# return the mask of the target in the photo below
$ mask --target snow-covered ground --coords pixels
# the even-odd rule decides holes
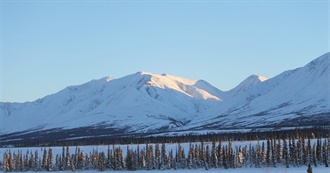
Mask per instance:
[[[179,169],[175,170],[173,169],[160,171],[160,170],[141,170],[133,171],[139,173],[158,172],[174,172],[178,173],[191,172],[198,172],[221,173],[239,173],[243,172],[248,173],[307,173],[307,166],[302,166],[298,167],[290,166],[289,168],[285,168],[281,163],[276,167],[266,167],[256,168],[246,165],[241,168],[231,168],[227,169],[221,168],[210,168],[209,170],[201,169]],[[124,157],[127,153],[127,148],[135,150],[139,146],[140,150],[147,146],[144,144],[137,145],[135,144],[128,145],[106,145],[84,146],[78,146],[82,152],[84,152],[88,154],[94,151],[103,152],[107,153],[108,147],[111,149],[118,147],[122,149]],[[20,148],[0,148],[0,156],[3,156],[4,152],[18,153],[18,150],[24,154],[28,151],[33,153],[38,150],[39,156],[39,160],[41,160],[44,149],[48,150],[49,147],[22,147]],[[242,146],[242,147],[251,145],[252,146],[261,145],[263,141],[266,145],[265,139],[260,141],[232,141],[232,145],[233,149]],[[316,167],[312,166],[313,170],[313,173],[330,173],[330,167],[326,168],[325,165],[319,165]],[[168,155],[171,149],[174,153],[178,148],[178,143],[166,143],[166,151]],[[196,142],[192,143],[181,143],[180,145],[184,150],[186,156],[187,158],[188,151],[190,144],[196,145],[194,144],[200,145],[200,142]],[[61,156],[63,147],[51,147],[53,152],[54,160],[57,154]],[[69,148],[70,154],[74,154],[76,150],[76,146],[70,146]],[[209,146],[210,149],[213,143],[209,142],[204,142],[204,147]],[[221,146],[228,146],[229,142],[223,141]],[[316,144],[317,140],[312,138],[311,145]],[[94,170],[87,170],[83,172],[98,172],[100,171]],[[132,171],[118,171],[124,173],[132,172]],[[148,144],[149,146],[152,145],[155,150],[155,144]],[[0,162],[3,162],[3,157],[0,157]],[[322,139],[322,143],[328,139]],[[281,141],[281,145],[283,146],[283,141]],[[159,144],[160,149],[162,144]],[[305,140],[305,141],[307,145],[307,140]],[[215,144],[218,145],[218,143]]]
[[[185,173],[189,172],[196,173],[224,173],[307,173],[307,167],[301,167],[297,168],[287,168],[289,169],[283,168],[247,168],[231,169],[227,169],[227,170],[222,168],[216,169],[211,169],[207,170],[203,169],[195,169],[187,170],[189,169],[181,170],[163,170],[165,171],[159,170],[147,170],[127,171],[116,171],[114,172],[125,173],[163,173],[167,172],[174,173]],[[324,166],[320,167],[312,167],[313,173],[330,173],[330,168],[326,168]],[[92,172],[97,172],[99,173],[101,171],[93,170],[89,170],[84,172],[89,172],[94,173]],[[42,173],[48,173],[50,172],[42,171],[44,172],[39,172]],[[36,173],[31,171],[30,171],[26,173]],[[108,172],[112,172],[114,171],[110,171]]]

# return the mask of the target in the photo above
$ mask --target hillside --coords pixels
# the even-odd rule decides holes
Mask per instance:
[[[329,69],[330,61],[329,52],[314,60],[303,67],[286,71],[270,79],[256,75],[250,76],[237,86],[231,90],[224,92],[220,90],[203,80],[192,80],[166,74],[159,75],[146,72],[140,72],[117,79],[106,77],[88,82],[81,85],[68,87],[59,92],[31,102],[21,103],[0,103],[1,118],[3,123],[1,125],[0,139],[4,140],[21,139],[25,140],[37,137],[42,138],[46,134],[58,134],[46,138],[73,138],[112,135],[122,136],[129,135],[142,135],[180,131],[199,130],[248,129],[263,127],[291,127],[311,125],[329,125],[330,108],[329,104],[330,94]]]

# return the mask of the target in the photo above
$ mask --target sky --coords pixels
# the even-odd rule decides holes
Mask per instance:
[[[330,0],[294,0],[246,1],[242,0],[224,1],[199,0],[157,1],[142,0],[116,1],[53,0],[49,1],[30,0],[1,0],[0,65],[0,102],[21,102],[32,101],[57,92],[68,86],[82,84],[93,79],[97,79],[107,76],[118,78],[141,71],[159,74],[165,73],[191,79],[203,79],[221,90],[225,91],[233,88],[250,75],[255,74],[271,78],[284,71],[303,66],[314,59],[329,51],[329,18]]]

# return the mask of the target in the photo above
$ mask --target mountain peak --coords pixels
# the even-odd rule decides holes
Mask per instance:
[[[230,91],[230,92],[234,92],[235,93],[239,91],[244,90],[251,87],[263,82],[267,80],[268,80],[268,78],[260,75],[256,75],[255,74],[251,75],[241,82],[241,83],[231,90]]]
[[[142,75],[155,75],[153,73],[144,71],[140,71],[135,74]]]
[[[254,75],[250,75],[246,80],[260,80],[258,81],[263,82],[267,80],[268,80],[268,78],[260,75],[258,75],[252,74]]]

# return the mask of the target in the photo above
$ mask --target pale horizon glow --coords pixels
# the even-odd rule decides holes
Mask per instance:
[[[271,78],[285,71],[301,67],[329,51],[329,0],[311,1],[219,1],[99,1],[83,1],[79,0],[65,1],[17,1],[1,0],[1,65],[0,94],[1,102],[21,102],[32,101],[57,92],[68,86],[79,85],[95,79],[110,76],[116,79],[141,71],[150,72],[154,74],[168,74],[194,80],[204,80],[223,91],[227,91],[233,88],[249,76],[254,74]]]

